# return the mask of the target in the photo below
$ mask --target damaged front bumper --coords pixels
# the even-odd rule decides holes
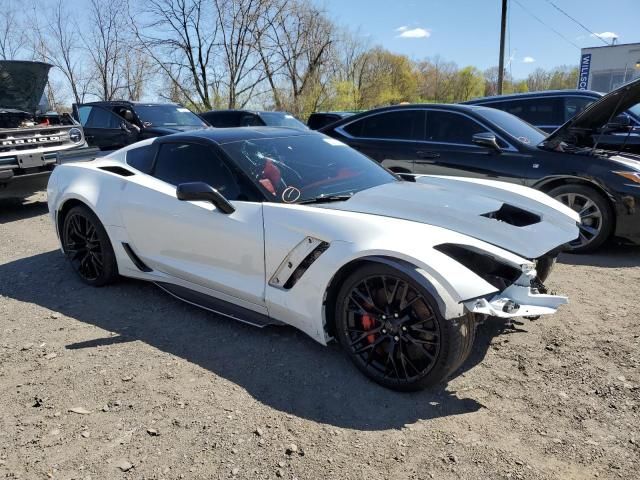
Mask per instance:
[[[537,283],[535,269],[528,269],[510,286],[504,290],[488,298],[480,298],[463,302],[466,309],[472,313],[503,318],[524,317],[533,317],[555,313],[560,306],[569,302],[567,296],[552,295],[540,292],[540,289],[533,286]]]

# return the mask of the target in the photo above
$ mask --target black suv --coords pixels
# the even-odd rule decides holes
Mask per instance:
[[[88,144],[104,150],[119,148],[144,139],[208,127],[207,123],[188,109],[179,104],[173,103],[154,103],[123,101],[100,101],[73,105],[73,116],[82,124]]]
[[[603,94],[595,91],[577,90],[555,90],[488,97],[472,100],[464,103],[472,105],[480,105],[499,109],[517,116],[549,134],[581,112],[588,106],[602,98]],[[635,138],[628,140],[623,144],[625,135],[619,136],[604,135],[599,143],[604,146],[613,149],[618,148],[640,154],[640,122],[640,103],[632,106],[617,119],[622,127],[631,126],[635,130],[632,134]]]
[[[212,127],[222,128],[256,126],[288,127],[303,130],[307,130],[306,126],[289,113],[278,111],[262,111],[240,110],[218,110],[201,113],[200,117],[207,121]]]
[[[640,155],[598,149],[598,141],[609,126],[607,122],[640,101],[640,79],[615,90],[589,106],[549,136],[523,120],[501,110],[473,105],[407,105],[381,108],[349,117],[323,128],[321,132],[336,138],[376,160],[394,172],[405,173],[462,176],[505,181],[539,189],[579,212],[582,220],[580,238],[571,245],[574,251],[588,251],[596,248],[612,235],[640,243]],[[620,141],[634,141],[627,126],[629,135],[621,135]]]

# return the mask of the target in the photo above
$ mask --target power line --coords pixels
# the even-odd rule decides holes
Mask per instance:
[[[546,23],[533,13],[529,10],[521,3],[517,0],[513,0],[517,4],[527,13],[543,25],[555,33],[564,40],[572,45],[579,50],[582,48],[569,39],[560,32],[555,29]]]
[[[592,31],[579,21],[570,15],[565,11],[559,7],[551,0],[546,0],[549,4],[557,10],[582,28],[593,36],[601,40],[605,45],[609,45],[609,43],[594,32]]]

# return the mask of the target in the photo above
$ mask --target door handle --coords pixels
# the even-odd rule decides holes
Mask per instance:
[[[440,157],[440,154],[436,152],[430,151],[416,151],[416,155],[420,158],[425,159],[436,159]]]

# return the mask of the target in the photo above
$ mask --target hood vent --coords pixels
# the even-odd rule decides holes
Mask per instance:
[[[517,227],[523,227],[535,224],[541,222],[541,217],[537,215],[517,207],[508,204],[504,204],[497,210],[480,215],[482,216],[499,221],[504,222]]]

